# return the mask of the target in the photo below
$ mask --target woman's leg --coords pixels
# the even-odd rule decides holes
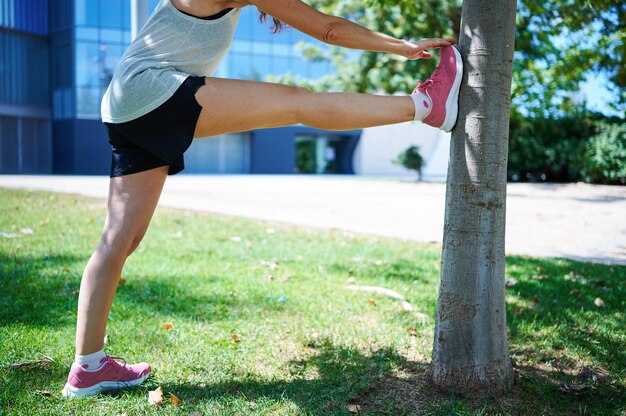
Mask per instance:
[[[301,123],[311,127],[329,130],[348,130],[381,125],[398,123],[413,120],[415,115],[415,104],[409,96],[383,96],[349,93],[312,93],[305,89],[277,84],[206,77],[206,84],[197,91],[196,99],[203,108],[196,127],[195,137],[203,137],[245,131],[260,128],[278,127]]]
[[[147,171],[120,177],[111,178],[109,192],[108,211],[104,229],[100,243],[88,262],[82,278],[79,297],[76,342],[76,355],[87,355],[103,349],[106,323],[113,299],[125,261],[138,245],[146,231],[160,196],[168,171],[168,165]]]

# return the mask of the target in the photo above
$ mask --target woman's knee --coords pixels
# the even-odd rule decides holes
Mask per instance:
[[[144,236],[146,231],[145,229],[137,230],[130,230],[119,227],[106,227],[102,235],[100,246],[110,254],[116,256],[128,256],[138,247]]]
[[[290,93],[293,97],[294,101],[296,105],[292,106],[294,113],[293,111],[294,124],[302,123],[305,118],[306,114],[306,98],[312,94],[314,94],[306,88],[302,87],[297,87],[293,86],[295,87],[290,87]]]

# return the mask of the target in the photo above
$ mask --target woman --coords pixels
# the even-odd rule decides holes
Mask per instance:
[[[184,168],[183,153],[195,138],[301,123],[316,128],[330,130],[348,130],[415,120],[450,131],[456,121],[458,93],[462,70],[461,58],[451,39],[425,39],[414,42],[404,41],[366,29],[344,19],[326,15],[298,0],[162,0],[122,58],[102,102],[102,118],[107,128],[113,153],[107,217],[101,241],[87,264],[81,283],[78,305],[76,356],[62,394],[72,397],[94,395],[101,391],[138,385],[148,377],[151,367],[145,363],[131,365],[121,364],[103,352],[106,322],[124,263],[139,244],[146,231],[168,174],[175,174]],[[313,93],[301,88],[258,82],[212,78],[212,74],[230,46],[241,8],[254,5],[262,12],[261,17],[271,16],[278,27],[284,23],[328,44],[357,49],[399,54],[410,59],[431,58],[426,49],[442,48],[440,64],[431,78],[418,86],[410,97],[338,93]]]

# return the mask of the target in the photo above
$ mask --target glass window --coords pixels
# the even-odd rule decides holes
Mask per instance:
[[[102,64],[101,60],[102,60],[97,43],[77,42],[75,55],[76,57],[76,86],[99,86],[99,70],[101,70]]]
[[[231,58],[230,66],[228,75],[233,78],[240,79],[249,79],[253,78],[252,63],[250,55],[246,54],[242,54],[232,53]]]
[[[101,27],[114,28],[121,28],[123,23],[122,10],[122,0],[99,0],[100,23]]]
[[[100,32],[100,41],[107,42],[112,42],[119,43],[123,41],[122,31],[118,29],[101,29]]]
[[[100,112],[100,103],[101,97],[99,88],[83,87],[77,87],[76,95],[77,103],[77,117],[85,116],[92,117],[99,116]]]
[[[98,4],[100,0],[75,0],[75,22],[77,25],[92,26],[98,26]]]
[[[290,62],[289,58],[281,57],[274,57],[271,62],[272,66],[271,73],[273,75],[282,75],[290,71],[291,67],[290,66]]]
[[[268,55],[255,55],[253,59],[253,63],[254,75],[253,79],[258,80],[264,80],[267,74],[269,74],[271,70],[271,57]]]
[[[89,27],[76,27],[75,32],[77,41],[78,40],[82,40],[97,41],[98,39],[98,29],[94,27],[95,28]]]
[[[251,45],[253,53],[256,55],[257,54],[270,54],[271,52],[271,44],[268,42],[253,41]]]

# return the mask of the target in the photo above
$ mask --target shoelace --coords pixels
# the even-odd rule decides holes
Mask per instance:
[[[120,364],[117,362],[118,360],[123,362],[123,367],[126,367],[127,363],[125,359],[121,357],[119,357],[107,355],[106,360],[111,363],[119,366]]]

